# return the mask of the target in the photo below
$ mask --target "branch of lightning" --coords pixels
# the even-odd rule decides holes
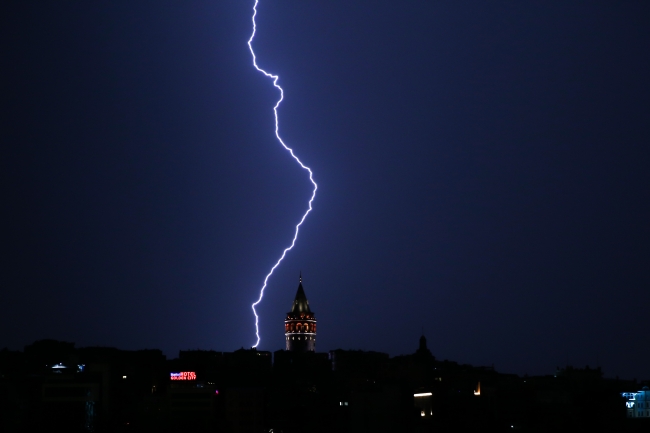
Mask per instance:
[[[272,80],[273,84],[280,92],[280,96],[273,109],[275,120],[275,134],[278,141],[290,154],[301,167],[309,173],[309,178],[313,186],[313,191],[306,210],[299,222],[296,226],[293,238],[290,245],[284,249],[280,257],[265,277],[263,285],[260,290],[259,297],[256,302],[253,303],[251,307],[255,316],[255,325],[257,341],[252,347],[255,348],[259,345],[261,339],[259,332],[259,317],[256,311],[256,306],[261,303],[269,279],[275,270],[283,260],[288,252],[293,248],[297,240],[300,228],[307,216],[312,210],[312,204],[315,198],[317,189],[317,185],[313,178],[312,170],[308,167],[295,155],[293,150],[284,143],[279,133],[279,126],[278,109],[284,97],[284,92],[281,86],[278,85],[279,75],[272,74],[264,70],[258,66],[256,56],[252,46],[256,33],[256,25],[257,7],[260,0],[255,0],[253,8],[252,23],[253,29],[248,44],[252,58],[254,67],[260,72]]]

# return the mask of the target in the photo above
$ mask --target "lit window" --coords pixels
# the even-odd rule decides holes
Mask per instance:
[[[123,374],[122,379],[126,379],[127,377],[128,376],[124,375]]]

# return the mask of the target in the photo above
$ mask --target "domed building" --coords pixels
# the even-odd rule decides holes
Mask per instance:
[[[292,305],[291,311],[286,314],[285,326],[286,350],[292,352],[314,352],[316,343],[316,321],[314,313],[310,310],[309,303],[305,294],[302,283],[302,277],[300,274],[298,290]]]

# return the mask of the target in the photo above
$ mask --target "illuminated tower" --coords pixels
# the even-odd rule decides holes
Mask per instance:
[[[286,350],[293,352],[300,352],[315,351],[316,335],[316,321],[314,313],[310,309],[302,284],[302,277],[300,275],[297,293],[290,312],[286,315],[285,324]]]

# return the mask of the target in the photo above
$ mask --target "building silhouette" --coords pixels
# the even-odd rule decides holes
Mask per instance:
[[[520,376],[497,372],[493,366],[473,366],[435,357],[428,348],[426,337],[421,334],[416,351],[393,357],[383,352],[338,349],[323,353],[315,352],[316,318],[310,307],[300,278],[297,293],[285,321],[286,349],[271,352],[243,348],[230,352],[199,350],[180,351],[177,358],[169,359],[159,350],[127,351],[109,347],[75,347],[74,343],[42,339],[24,347],[24,352],[0,349],[0,432],[62,431],[69,432],[244,433],[274,432],[291,433],[313,432],[436,433],[464,431],[526,431],[545,432],[578,431],[606,431],[627,432],[648,431],[650,420],[650,383],[603,378],[602,369],[565,367],[545,376]]]
[[[292,352],[314,352],[316,343],[316,321],[314,313],[310,310],[309,303],[305,294],[302,283],[302,276],[300,275],[298,289],[290,312],[288,312],[285,321],[286,350]]]

